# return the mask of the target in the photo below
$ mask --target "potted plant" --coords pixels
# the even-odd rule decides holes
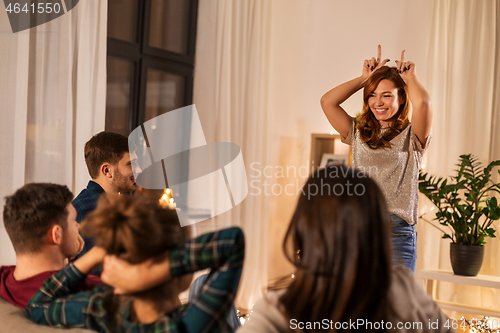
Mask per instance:
[[[455,274],[460,275],[474,276],[478,274],[483,261],[485,237],[495,237],[494,221],[500,219],[500,207],[495,196],[489,195],[495,192],[500,194],[500,183],[496,183],[491,180],[491,173],[493,168],[500,165],[500,160],[494,161],[484,168],[477,158],[469,154],[460,156],[457,173],[456,175],[448,178],[437,177],[420,171],[419,178],[419,191],[433,202],[437,209],[434,220],[449,230],[443,230],[443,228],[420,216],[424,220],[443,232],[443,238],[451,238],[450,251],[450,257],[453,270]]]

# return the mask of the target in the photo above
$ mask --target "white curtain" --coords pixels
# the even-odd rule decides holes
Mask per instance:
[[[93,1],[80,1],[76,7],[62,16],[43,25],[17,33],[12,33],[6,11],[0,12],[0,71],[1,75],[0,88],[0,171],[0,198],[6,197],[27,182],[50,182],[67,185],[76,195],[85,185],[89,178],[83,156],[83,146],[92,135],[104,129],[105,111],[106,73],[107,0]],[[0,265],[15,264],[15,255],[1,220],[0,235]]]
[[[485,164],[500,157],[500,111],[498,107],[499,82],[498,19],[498,1],[484,0],[435,0],[428,69],[429,91],[432,97],[434,113],[433,126],[434,137],[422,166],[424,170],[443,177],[454,174],[459,155],[470,153],[478,157],[481,162]],[[449,240],[441,240],[441,233],[425,222],[421,221],[418,226],[418,252],[417,269],[424,269],[438,268],[451,270],[449,255]],[[494,307],[500,304],[500,295],[484,288],[440,283],[438,291],[438,297],[445,300],[486,307]],[[483,265],[480,274],[494,275],[499,276],[500,238],[488,238]],[[420,202],[421,213],[426,213],[429,220],[433,218],[430,201],[421,195]],[[453,318],[460,318],[457,313]]]
[[[194,93],[194,99],[206,137],[207,142],[231,142],[240,145],[248,176],[251,163],[256,162],[266,165],[268,159],[267,136],[267,73],[269,45],[270,0],[214,0],[200,2],[197,35]],[[268,202],[264,196],[256,196],[249,193],[245,200],[235,208],[210,220],[193,225],[197,234],[233,225],[240,225],[244,231],[246,239],[246,253],[243,274],[236,302],[237,308],[250,309],[255,301],[261,297],[267,285],[267,272]]]

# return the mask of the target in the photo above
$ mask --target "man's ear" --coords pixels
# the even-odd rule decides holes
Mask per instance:
[[[63,231],[61,226],[56,224],[49,229],[47,235],[49,242],[49,244],[54,245],[60,245],[62,242],[62,237]]]
[[[112,165],[108,163],[104,163],[101,165],[100,172],[100,173],[104,175],[104,176],[108,178],[112,178]]]

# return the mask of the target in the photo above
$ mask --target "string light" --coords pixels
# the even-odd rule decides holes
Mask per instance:
[[[243,314],[239,311],[241,310],[237,310],[237,315],[239,320],[241,324],[242,325],[246,324],[244,323],[250,320],[251,313],[253,313],[253,310],[249,310],[251,311],[248,313]],[[251,304],[252,308],[254,307],[254,304]]]
[[[167,208],[175,209],[176,207],[176,203],[175,203],[173,198],[171,189],[167,188],[165,189],[164,189],[163,193],[160,199],[159,200],[159,204],[164,207]]]

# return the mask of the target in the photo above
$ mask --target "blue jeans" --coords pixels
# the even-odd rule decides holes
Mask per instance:
[[[400,265],[409,269],[415,274],[416,262],[416,231],[414,225],[410,225],[404,220],[398,216],[390,213],[391,223],[391,232],[393,247],[393,257],[392,259],[393,265]]]

